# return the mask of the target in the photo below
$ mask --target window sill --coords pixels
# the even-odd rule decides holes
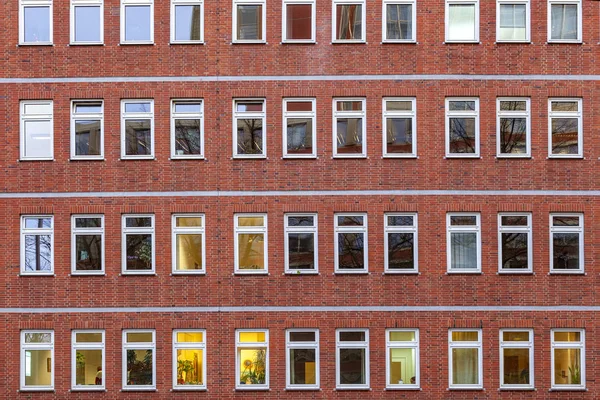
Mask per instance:
[[[481,387],[471,387],[473,388],[465,387],[451,387],[446,389],[448,390],[446,391],[485,391],[485,388]]]
[[[177,156],[172,156],[167,160],[172,161],[177,161],[196,160],[205,160],[207,161],[204,156],[191,156],[187,157]]]
[[[268,160],[267,156],[266,155],[250,156],[245,156],[235,155],[231,158],[229,159],[234,160]]]
[[[169,45],[173,45],[177,46],[182,45],[205,45],[207,44],[203,41],[176,41],[174,42],[170,42]]]
[[[205,276],[206,274],[206,272],[205,271],[193,272],[177,272],[173,271],[170,275],[171,276]]]
[[[268,45],[268,42],[264,41],[234,41],[230,42],[230,45]]]
[[[146,272],[148,273],[140,272],[122,272],[117,276],[157,276],[159,275],[154,272]]]
[[[401,44],[416,45],[420,44],[415,40],[383,40],[380,44],[384,45],[389,44]]]
[[[308,391],[322,391],[322,389],[318,387],[309,387],[305,388],[297,387],[288,387],[282,390],[285,391],[293,392],[297,391],[301,392]]]
[[[103,388],[73,388],[68,391],[70,392],[107,392],[107,389]]]
[[[588,274],[583,271],[549,271],[551,272],[548,272],[549,277],[551,275],[575,275],[588,276],[586,275]]]
[[[89,276],[106,276],[106,273],[104,272],[90,272],[86,273],[78,272],[71,272],[68,276],[80,277]]]
[[[208,389],[205,387],[192,387],[188,388],[182,387],[175,387],[170,390],[170,391],[175,392],[188,392],[192,391],[199,392],[208,392]]]
[[[584,44],[583,41],[547,41],[546,43],[550,45],[563,44],[580,45]]]
[[[55,273],[21,273],[17,276],[24,277],[54,277],[56,276]]]
[[[335,271],[332,275],[368,275],[372,274],[368,271],[355,271],[357,272],[351,271]]]
[[[292,276],[311,275],[316,276],[314,275],[319,275],[321,274],[317,271],[297,271],[299,272],[293,271],[286,271],[281,275]]]
[[[502,270],[504,271],[499,271],[498,270],[497,275],[535,275],[535,273],[534,272],[530,270],[524,271],[506,271]]]
[[[250,387],[248,388],[236,387],[234,390],[234,392],[239,392],[258,391],[271,391],[271,389],[267,387],[265,388]]]
[[[367,159],[368,157],[364,154],[358,154],[356,155],[335,155],[330,158],[332,159]]]
[[[267,272],[269,271],[259,272],[243,272],[237,271],[231,274],[234,276],[249,276],[247,275],[254,276],[269,276],[271,275]]]
[[[282,45],[296,45],[294,44],[307,45],[305,44],[313,45],[318,44],[316,41],[312,40],[286,40],[288,41],[283,41],[279,43]]]
[[[47,46],[54,47],[54,45],[55,44],[46,42],[47,43],[21,43],[17,44],[17,47],[21,47],[38,46]]]
[[[16,391],[19,392],[40,392],[55,393],[55,389],[51,388],[22,388]]]
[[[105,46],[105,44],[103,43],[70,43],[66,46],[70,47],[73,46]]]
[[[69,158],[68,162],[90,161],[107,161],[103,158],[95,158],[89,157],[91,158]]]
[[[283,160],[294,160],[311,159],[315,159],[319,158],[317,156],[313,154],[314,155],[296,156],[285,155],[280,158]]]
[[[507,391],[505,392],[516,391],[522,392],[529,391],[536,391],[538,390],[534,387],[522,387],[524,388],[516,387],[501,387],[497,390],[502,392]]]
[[[369,387],[359,387],[355,388],[349,387],[337,387],[332,390],[334,391],[371,391],[373,390]]]
[[[367,44],[369,43],[363,40],[335,40],[331,42],[332,45],[347,44]]]
[[[117,45],[119,46],[133,46],[137,45],[142,46],[153,46],[157,45],[153,42],[122,42]]]
[[[499,45],[506,44],[535,44],[529,40],[514,40],[510,41],[508,40],[498,41],[498,40],[493,43],[494,44],[501,44]]]
[[[578,159],[585,160],[585,158],[581,155],[574,155],[562,156],[554,155],[550,155],[545,159],[555,160],[559,160],[564,159],[569,160]]]
[[[390,154],[385,154],[381,157],[384,159],[418,159],[419,157],[415,154],[396,155]]]
[[[57,161],[53,158],[21,158],[16,162],[52,162]]]
[[[476,274],[483,275],[482,271],[448,271],[444,274],[447,275],[459,275],[464,274],[471,275]]]
[[[588,391],[588,389],[584,387],[585,388],[552,388],[547,391],[552,392],[562,392],[567,391],[584,392]]]
[[[381,274],[384,275],[421,275],[421,273],[420,272],[415,270],[413,271],[400,271],[386,270],[386,271]]]
[[[462,44],[479,45],[483,43],[478,40],[474,40],[456,41],[451,41],[445,40],[447,41],[442,42],[442,44],[452,45],[457,44]]]
[[[119,391],[122,392],[157,392],[159,391],[155,388],[123,388]]]
[[[530,155],[501,155],[499,154],[495,156],[497,157],[495,158],[500,159],[509,160],[514,159],[535,159]]]
[[[477,154],[472,155],[468,155],[464,154],[459,155],[445,154],[447,155],[443,158],[446,159],[481,159],[481,156]]]
[[[119,161],[155,161],[156,159],[156,157],[152,156],[148,156],[144,157],[122,157],[117,160]]]
[[[422,391],[423,389],[419,387],[387,387],[383,390],[386,391]]]

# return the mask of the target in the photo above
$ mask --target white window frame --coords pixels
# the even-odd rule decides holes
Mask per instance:
[[[105,365],[106,361],[105,340],[105,330],[94,330],[80,329],[78,330],[73,330],[71,336],[72,340],[71,351],[71,390],[76,391],[104,391],[106,386],[106,375],[105,377],[106,370]],[[102,354],[102,385],[77,385],[76,380],[76,368],[77,370],[76,354],[78,349],[85,350],[101,350]],[[75,336],[79,333],[101,334],[102,338],[101,343],[95,342],[90,343],[88,342],[78,343]]]
[[[382,112],[383,116],[382,127],[383,158],[417,158],[417,140],[416,99],[415,97],[383,97]],[[387,153],[387,118],[410,118],[411,122],[413,138],[412,139],[412,149],[411,153]],[[387,111],[387,102],[398,102],[396,101],[407,102],[411,102],[412,107],[412,111],[401,111],[397,110],[393,111]],[[413,8],[416,6],[414,3]]]
[[[172,99],[171,104],[171,159],[204,159],[204,115],[204,103],[203,99]],[[200,142],[201,150],[200,154],[182,155],[176,154],[176,138],[175,121],[179,119],[196,119],[200,120]],[[200,103],[200,113],[180,113],[175,111],[176,104],[183,104],[186,103]]]
[[[385,333],[386,337],[386,389],[395,389],[399,390],[408,389],[416,389],[420,388],[420,356],[419,333],[419,329],[415,328],[411,329],[409,328],[395,329],[386,329]],[[408,383],[400,384],[390,382],[390,369],[391,363],[390,354],[390,350],[395,348],[406,349],[414,349],[416,354],[415,363],[415,384]],[[390,335],[393,332],[414,332],[415,338],[415,342],[410,342],[390,341]]]
[[[584,213],[550,213],[550,255],[549,259],[550,265],[550,274],[581,274],[585,272],[584,245]],[[579,260],[580,268],[571,270],[567,269],[554,269],[554,258],[553,237],[554,233],[579,233]],[[579,217],[579,226],[566,226],[554,227],[553,222],[553,217]]]
[[[234,216],[234,258],[235,266],[234,268],[235,274],[268,274],[268,224],[267,213],[236,213]],[[240,269],[239,264],[239,234],[243,234],[246,233],[255,233],[259,234],[262,233],[264,238],[264,269],[260,270]],[[256,226],[244,227],[239,226],[238,221],[240,217],[262,217],[265,225],[261,227]]]
[[[55,346],[54,330],[34,329],[29,329],[27,330],[21,330],[20,335],[20,391],[53,391],[55,382],[55,359],[54,344]],[[51,354],[51,382],[50,386],[26,386],[25,382],[26,374],[26,359],[25,355],[27,350],[50,350]],[[25,343],[25,335],[30,334],[50,334],[51,339],[51,343]]]
[[[447,97],[445,100],[445,148],[446,158],[480,158],[480,113],[479,98],[475,97]],[[475,153],[450,153],[450,118],[475,118]],[[450,103],[455,101],[466,102],[475,102],[475,110],[471,111],[450,111],[449,107]]]
[[[282,43],[316,43],[316,7],[315,0],[283,0],[282,19]],[[287,38],[287,5],[311,5],[311,39],[291,39]]]
[[[184,214],[180,213],[172,215],[172,273],[174,274],[188,275],[186,274],[202,275],[206,273],[206,245],[205,222],[205,214]],[[202,235],[202,268],[198,270],[176,270],[177,264],[177,243],[176,239],[178,234],[189,234]],[[178,217],[191,218],[201,218],[202,222],[202,227],[176,227],[176,221]]]
[[[480,7],[479,0],[445,0],[445,43],[480,43]],[[449,27],[450,29],[449,13],[450,5],[474,5],[475,11],[475,22],[474,27],[475,31],[475,35],[474,39],[470,40],[462,39],[457,40],[453,40],[449,39]]]
[[[548,158],[583,158],[583,121],[582,98],[548,98]],[[578,154],[552,154],[552,118],[578,118]],[[552,102],[578,102],[578,112],[569,111],[567,112],[561,111],[552,111]]]
[[[414,274],[419,272],[418,255],[418,213],[404,213],[390,212],[388,213],[384,213],[384,266],[386,274]],[[409,270],[397,269],[389,269],[389,239],[387,235],[391,233],[413,233],[414,263],[414,268]],[[389,225],[388,221],[388,217],[395,217],[393,216],[408,217],[413,217],[413,226],[401,226]]]
[[[529,43],[531,40],[531,33],[530,35],[531,28],[530,5],[530,0],[496,0],[496,42],[503,43]],[[525,5],[526,12],[525,15],[525,39],[500,39],[500,11],[501,5]]]
[[[154,44],[154,0],[120,0],[120,44],[124,45]],[[149,40],[126,40],[126,18],[125,11],[127,6],[150,6],[150,36]]]
[[[71,0],[70,11],[70,45],[100,45],[104,44],[104,0]],[[99,23],[100,27],[100,32],[99,41],[76,41],[75,32],[75,7],[99,7],[100,9]]]
[[[204,44],[204,31],[205,27],[204,12],[204,0],[171,0],[170,19],[170,44]],[[176,6],[200,6],[200,22],[201,26],[200,33],[200,39],[196,40],[177,40],[175,35],[176,31],[176,27],[175,10]]]
[[[53,0],[19,0],[19,45],[38,46],[53,45]],[[30,7],[49,7],[49,41],[45,42],[25,42],[25,14],[24,9]]]
[[[21,215],[20,254],[20,275],[32,275],[41,276],[45,275],[49,276],[54,275],[54,269],[55,265],[54,260],[54,215],[39,215]],[[29,235],[49,235],[51,243],[51,271],[27,271],[25,268],[25,237]],[[52,224],[51,228],[25,228],[25,220],[28,218],[50,218]]]
[[[283,158],[317,158],[317,137],[316,114],[316,98],[283,98],[283,130],[282,134],[283,142]],[[310,118],[312,121],[312,153],[308,154],[289,154],[287,147],[287,132],[288,118],[292,119],[297,118]],[[310,103],[312,108],[312,112],[298,111],[287,111],[287,104],[290,102],[301,102]]]
[[[529,390],[534,388],[535,377],[534,374],[535,369],[534,364],[534,336],[533,329],[526,329],[512,328],[510,329],[500,329],[499,335],[500,357],[499,369],[500,375],[500,388],[516,390],[520,389],[525,390]],[[527,349],[529,354],[529,378],[530,384],[508,384],[504,383],[504,349]],[[528,332],[529,341],[504,341],[503,336],[504,332]]]
[[[122,214],[122,223],[121,240],[122,244],[121,248],[122,258],[121,256],[122,268],[121,274],[125,275],[154,275],[156,266],[156,245],[155,222],[155,214]],[[152,270],[127,270],[127,249],[126,238],[128,234],[150,234],[152,242]],[[152,226],[150,227],[126,227],[126,220],[129,218],[151,218]]]
[[[416,4],[416,0],[383,0],[382,5],[383,5],[382,14],[382,43],[416,43],[417,31]],[[387,5],[412,5],[412,11],[411,15],[412,21],[412,38],[408,39],[391,39],[387,38]]]
[[[104,215],[100,214],[74,214],[71,218],[71,275],[105,275],[105,234]],[[76,237],[79,235],[99,235],[101,238],[101,270],[97,271],[76,270]],[[102,227],[96,228],[76,228],[76,219],[80,218],[100,218]]]
[[[235,380],[236,378],[235,390],[243,391],[269,390],[270,375],[269,366],[269,329],[256,329],[236,329],[235,334]],[[264,348],[266,353],[265,368],[265,384],[252,384],[250,385],[240,384],[240,380],[241,350],[244,348]],[[241,332],[261,332],[265,334],[265,342],[240,342],[239,338]]]
[[[334,256],[335,274],[361,274],[368,273],[369,269],[368,260],[368,222],[367,213],[345,212],[334,214]],[[364,269],[357,270],[341,269],[339,267],[339,248],[338,233],[363,233],[364,243]],[[363,218],[363,226],[338,226],[338,217],[344,217],[346,216],[358,216]]]
[[[332,120],[333,124],[332,130],[333,134],[333,158],[367,158],[367,128],[366,119],[367,115],[366,110],[366,98],[350,98],[338,97],[333,99],[333,116]],[[337,140],[337,118],[362,118],[362,152],[354,154],[338,153]],[[337,111],[337,102],[353,102],[358,101],[362,103],[362,110],[360,111],[351,110],[345,111]]]
[[[585,329],[577,328],[553,328],[551,331],[551,386],[552,390],[584,390],[586,387],[586,381],[585,346]],[[582,382],[578,385],[566,384],[555,384],[555,350],[558,349],[566,349],[579,349],[581,356],[580,381]],[[555,341],[555,332],[579,332],[581,340],[578,342],[563,342]]]
[[[104,100],[99,100],[85,99],[83,100],[72,100],[71,103],[71,128],[70,126],[71,136],[70,140],[71,144],[71,151],[70,158],[74,160],[104,160]],[[79,120],[99,120],[101,129],[100,136],[100,155],[76,155],[76,138],[75,123]],[[92,104],[99,103],[102,110],[100,113],[77,113],[76,110],[77,105],[86,104]]]
[[[54,139],[53,106],[53,100],[22,100],[20,103],[20,160],[23,161],[54,160]],[[29,121],[47,121],[50,128],[50,138],[49,155],[42,157],[37,157],[27,156],[26,151],[26,141],[25,136],[26,134],[25,123]],[[48,106],[53,110],[50,114],[26,114],[26,107],[27,105]]]
[[[583,27],[582,8],[582,2],[579,0],[548,0],[547,7],[547,35],[548,43],[582,43],[582,31]],[[553,4],[562,5],[577,5],[577,39],[552,39],[551,36],[552,34],[551,7]]]
[[[332,43],[367,43],[366,38],[366,32],[367,34],[366,25],[366,0],[332,0]],[[361,5],[361,24],[362,30],[361,35],[361,39],[337,39],[337,34],[336,30],[337,22],[337,14],[336,9],[338,5]]]
[[[452,274],[456,273],[459,274],[480,274],[482,271],[482,256],[481,233],[481,214],[478,212],[449,212],[446,217],[447,221],[446,241],[447,257],[447,273]],[[451,241],[451,233],[476,233],[477,237],[477,268],[471,269],[453,269],[452,266]],[[463,216],[476,217],[476,225],[461,225],[455,226],[451,225],[451,218],[456,216]]]
[[[294,328],[286,329],[286,389],[295,390],[316,390],[320,388],[320,366],[319,329]],[[290,350],[294,349],[315,349],[315,384],[291,384],[291,363]],[[315,336],[315,341],[313,342],[305,341],[307,342],[293,342],[290,338],[290,334],[295,332],[312,332]]]
[[[504,212],[498,214],[498,273],[515,274],[525,274],[533,272],[533,261],[532,216],[531,212],[521,213]],[[527,233],[527,246],[528,268],[523,270],[513,269],[503,269],[502,256],[502,233]],[[504,226],[502,222],[502,217],[526,217],[527,221],[527,226]]]
[[[448,334],[448,360],[449,362],[448,367],[449,389],[468,390],[478,390],[483,388],[483,357],[482,334],[482,330],[478,328],[462,328],[458,329],[449,329]],[[455,348],[478,348],[478,384],[452,384],[453,372],[452,365],[453,361],[452,350]],[[475,342],[459,341],[455,342],[452,339],[452,332],[478,332],[478,340]]]
[[[318,263],[318,213],[284,213],[284,243],[285,265],[285,274],[319,274]],[[289,264],[289,233],[313,233],[314,257],[314,262],[315,268],[311,270],[299,269],[290,269]],[[313,217],[314,225],[312,226],[298,226],[290,227],[288,224],[288,217],[307,216]]]
[[[172,344],[173,362],[172,366],[173,376],[173,390],[182,391],[205,390],[207,389],[206,376],[206,372],[207,366],[206,361],[207,357],[206,352],[206,329],[173,329],[173,336]],[[177,353],[178,349],[195,349],[202,350],[202,380],[203,384],[199,385],[179,385],[177,382],[177,368],[178,364]],[[203,338],[203,342],[178,342],[177,337],[177,333],[184,333],[189,332],[201,333]]]
[[[335,370],[336,378],[336,389],[341,390],[361,390],[370,389],[370,351],[369,328],[338,328],[336,331],[336,343],[335,358],[336,366]],[[365,350],[365,384],[358,384],[354,385],[342,384],[340,382],[340,365],[341,361],[340,356],[340,350],[345,349],[351,349],[353,348]],[[356,342],[344,341],[345,342],[340,341],[340,332],[363,332],[365,335],[365,340]]]
[[[234,98],[233,103],[233,158],[238,159],[263,159],[267,157],[267,137],[266,114],[267,116],[266,102],[266,98]],[[262,154],[238,154],[238,136],[237,123],[238,119],[245,119],[243,118],[252,119],[262,119],[262,140],[263,150]],[[262,112],[248,111],[237,111],[237,103],[253,102],[257,103],[262,101],[263,110]]]
[[[154,110],[154,99],[121,99],[121,159],[123,160],[155,159],[155,133]],[[150,138],[151,147],[151,154],[147,155],[126,155],[126,126],[125,122],[130,119],[150,119],[151,139]],[[129,103],[144,103],[146,102],[150,104],[150,112],[139,113],[125,112],[125,106]]]
[[[496,130],[497,138],[496,142],[497,146],[497,158],[527,158],[531,157],[531,114],[530,97],[499,97],[496,102],[497,108]],[[501,134],[500,130],[501,126],[501,118],[526,118],[526,153],[501,153]],[[526,111],[515,111],[517,110],[505,111],[501,111],[501,102],[517,102],[517,101],[526,103]]]
[[[266,0],[233,0],[232,23],[232,44],[258,43],[262,43],[267,44],[267,39],[266,41],[267,33],[267,26],[266,21],[267,17],[266,8]],[[262,22],[261,26],[262,32],[262,39],[239,39],[237,36],[237,7],[240,5],[253,5],[262,6]]]
[[[153,329],[124,329],[122,333],[122,391],[155,391],[157,378],[156,375],[156,350],[157,346],[156,341],[156,331]],[[127,349],[142,350],[152,350],[152,356],[153,358],[152,365],[153,385],[127,385]],[[142,342],[127,342],[127,333],[152,333],[152,343]]]

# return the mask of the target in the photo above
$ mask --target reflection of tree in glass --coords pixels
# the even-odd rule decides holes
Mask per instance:
[[[264,267],[262,263],[264,255],[264,237],[262,233],[253,234],[251,233],[245,233],[238,236],[239,242],[240,252],[239,267],[245,269],[263,269]],[[252,260],[256,260],[260,260],[260,264],[251,264]]]
[[[553,267],[556,269],[575,269],[579,268],[579,233],[553,233],[553,250],[554,254]]]
[[[413,233],[391,233],[388,237],[388,245],[389,267],[394,268],[414,268],[413,257]]]
[[[127,350],[127,370],[128,378],[127,385],[153,385],[152,366],[153,351],[149,349],[145,352],[143,359],[139,361],[136,350]]]
[[[200,125],[200,120],[175,120],[175,129],[176,151],[181,152],[184,154],[200,154],[201,150]]]
[[[240,119],[238,122],[238,152],[241,154],[262,154],[262,119]]]
[[[576,154],[578,151],[578,118],[552,118],[552,154]]]
[[[472,118],[451,118],[449,122],[450,126],[450,153],[475,153],[475,135],[474,124],[475,120]]]
[[[528,255],[527,240],[527,234],[523,233],[502,233],[501,237],[502,243],[502,268],[527,268],[527,259]]]
[[[51,334],[49,333],[32,332],[29,332],[25,333],[25,343],[50,343],[51,341]]]
[[[339,255],[339,268],[344,269],[362,269],[364,266],[364,242],[363,233],[339,233],[338,236],[339,247],[338,251]]]
[[[51,235],[25,235],[25,271],[51,271]],[[41,218],[38,224],[39,229],[43,227]]]
[[[152,261],[152,250],[151,235],[145,234],[128,234],[126,242],[127,244],[127,269],[151,269]]]

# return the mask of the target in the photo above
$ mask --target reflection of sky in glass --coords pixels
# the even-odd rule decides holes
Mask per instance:
[[[50,7],[24,7],[24,38],[25,42],[50,42]]]
[[[175,40],[199,40],[200,38],[199,32],[200,32],[200,5],[188,5],[184,6],[175,6]]]
[[[125,41],[151,41],[150,32],[150,6],[125,6]]]
[[[101,42],[100,33],[100,7],[75,7],[75,42]]]

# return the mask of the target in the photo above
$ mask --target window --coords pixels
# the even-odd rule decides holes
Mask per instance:
[[[549,0],[548,3],[549,10],[548,15],[548,41],[560,43],[580,43],[582,40],[582,18],[581,1],[577,0]]]
[[[172,216],[173,224],[173,255],[172,262],[174,274],[181,273],[205,273],[205,241],[204,214],[180,214]]]
[[[285,259],[285,269],[286,273],[294,273],[298,274],[305,273],[314,273],[318,272],[318,244],[317,229],[318,225],[317,214],[285,214],[285,238],[284,242],[286,258]]]
[[[46,216],[29,215],[21,217],[21,274],[46,275],[53,275],[53,245],[54,233],[53,216],[46,215]]]
[[[416,9],[415,0],[383,0],[383,14],[384,18],[383,31],[383,42],[416,42]]]
[[[54,389],[54,332],[51,330],[42,330],[28,331],[21,331],[21,358],[20,389],[26,391],[32,391],[39,390],[41,391]]]
[[[419,333],[418,329],[388,329],[386,332],[386,346],[387,374],[386,387],[392,389],[416,388],[420,387],[419,364]]]
[[[206,330],[189,330],[174,330],[173,335],[173,388],[177,390],[199,390],[206,389]]]
[[[496,14],[497,16],[496,25],[497,23],[496,40],[499,42],[530,42],[530,5],[529,0],[497,0]]]
[[[99,100],[83,100],[81,101],[73,101],[71,105],[71,159],[103,159],[104,135],[103,106],[103,101]]]
[[[243,390],[269,389],[269,384],[268,335],[268,330],[256,330],[238,329],[236,332],[236,389]]]
[[[362,389],[369,388],[369,333],[368,329],[336,329],[336,389]]]
[[[122,381],[124,390],[155,390],[156,386],[156,352],[155,330],[132,330],[123,330],[123,357],[122,362],[123,370]]]
[[[121,44],[152,44],[154,41],[154,13],[153,0],[121,0]]]
[[[446,42],[479,42],[479,0],[446,0]]]
[[[334,99],[333,104],[334,108],[333,115],[333,153],[334,157],[366,157],[366,130],[365,99],[355,99],[345,98],[343,99]]]
[[[550,246],[551,250],[550,265],[550,272],[555,273],[579,273],[583,272],[584,255],[584,247],[583,214],[550,214]]]
[[[578,389],[585,388],[585,331],[582,329],[551,329],[551,336],[552,359],[551,364],[551,384],[552,388],[561,389]]]
[[[103,44],[103,14],[104,10],[103,5],[103,0],[71,0],[70,37],[70,43],[73,45],[82,45]]]
[[[20,0],[19,5],[19,45],[51,45],[53,41],[53,4],[52,0]]]
[[[480,214],[456,213],[447,214],[447,254],[448,272],[473,273],[481,273],[481,239],[480,218]]]
[[[417,213],[405,214],[389,213],[384,215],[384,227],[385,231],[384,235],[385,273],[414,273],[418,272],[417,219]]]
[[[175,159],[180,158],[204,158],[203,111],[203,104],[202,100],[173,100],[171,112],[171,158]]]
[[[21,132],[20,137],[20,160],[53,160],[53,101],[21,101],[20,106],[20,128]]]
[[[121,159],[154,159],[154,104],[153,100],[121,100]]]
[[[530,157],[531,136],[530,119],[530,98],[497,98],[497,157]]]
[[[104,373],[105,369],[105,343],[103,330],[76,330],[72,332],[72,357],[71,361],[72,369],[71,373],[72,379],[72,390],[103,390],[105,387]]]
[[[315,99],[284,99],[283,104],[283,124],[284,128],[283,137],[283,156],[286,158],[316,158],[316,124]]]
[[[479,99],[475,98],[446,98],[446,157],[479,157]]]
[[[286,388],[291,389],[319,389],[319,333],[318,329],[287,329],[286,334]]]
[[[104,215],[72,215],[72,274],[104,274]]]
[[[333,31],[332,36],[334,43],[346,43],[351,42],[364,43],[366,39],[366,17],[364,8],[365,4],[365,0],[333,0],[333,20],[332,27]]]
[[[315,18],[315,0],[283,0],[283,42],[290,43],[311,43],[315,42],[315,33],[316,29]]]
[[[233,5],[233,43],[265,43],[266,21],[266,0],[234,0]]]
[[[203,43],[204,19],[204,4],[203,0],[171,0],[171,43],[181,43],[194,44]]]
[[[154,263],[155,255],[154,224],[154,215],[123,215],[122,220],[122,272],[125,274],[154,274],[155,267]]]
[[[335,224],[335,273],[364,273],[368,271],[367,220],[367,215],[362,213],[360,214],[334,214]]]
[[[384,134],[383,147],[383,157],[416,157],[416,98],[383,98],[383,130]]]
[[[532,271],[532,238],[531,213],[502,213],[498,215],[499,237],[499,272],[515,273],[522,272],[527,273]]]
[[[582,100],[574,98],[570,99],[549,99],[549,119],[548,123],[549,127],[549,157],[556,158],[583,157],[582,148],[583,129],[582,114]]]
[[[449,332],[449,387],[452,389],[477,389],[483,387],[482,376],[483,369],[482,364],[482,350],[481,329],[451,329]]]
[[[529,329],[502,329],[500,333],[500,387],[514,389],[529,389],[533,388],[534,382],[534,367],[533,363],[534,359],[533,352],[533,330]]]
[[[235,100],[234,103],[233,123],[234,129],[233,152],[234,157],[241,158],[266,158],[265,137],[266,117],[265,100],[251,100]]]
[[[234,216],[235,224],[234,240],[235,256],[235,273],[267,273],[268,269],[267,246],[267,214],[237,214]]]

